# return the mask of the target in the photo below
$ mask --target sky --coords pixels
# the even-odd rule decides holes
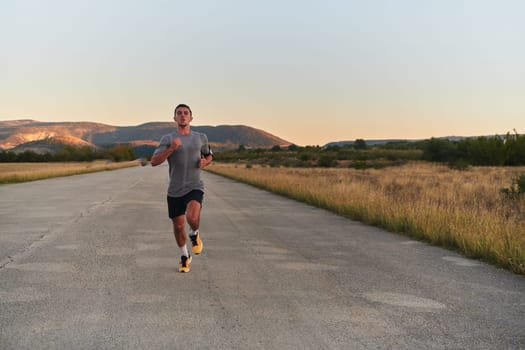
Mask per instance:
[[[147,1],[125,0],[0,0],[0,120],[31,119],[42,121],[92,121],[118,126],[137,125],[154,121],[171,121],[174,107],[179,103],[190,104],[194,116],[193,125],[245,125],[264,130],[298,145],[321,145],[333,141],[364,139],[421,139],[444,136],[500,135],[515,130],[525,134],[525,1],[519,0],[264,0],[151,0]]]

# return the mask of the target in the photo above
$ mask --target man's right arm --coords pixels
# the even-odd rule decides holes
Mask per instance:
[[[177,138],[173,140],[173,141],[165,150],[158,152],[154,153],[151,159],[151,164],[152,166],[156,166],[162,164],[173,152],[177,150],[181,143],[181,139]]]
[[[172,146],[171,146],[163,151],[154,154],[151,159],[151,164],[152,166],[156,166],[162,164],[173,151]]]

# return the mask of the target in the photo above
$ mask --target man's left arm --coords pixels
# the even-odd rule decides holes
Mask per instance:
[[[199,166],[201,169],[207,166],[212,162],[213,158],[213,157],[211,154],[207,156],[202,156],[200,160],[200,164]]]
[[[203,138],[203,145],[201,148],[201,157],[200,161],[199,166],[201,169],[207,166],[212,162],[213,158],[213,153],[210,146],[209,147],[207,136],[203,134],[202,136]]]

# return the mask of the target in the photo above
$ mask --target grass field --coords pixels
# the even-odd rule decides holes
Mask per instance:
[[[402,166],[377,169],[357,170],[353,169],[283,168],[214,163],[207,170],[295,199],[330,210],[344,216],[458,251],[469,257],[482,259],[520,274],[525,274],[525,200],[523,196],[514,199],[503,196],[500,189],[510,187],[513,178],[525,172],[525,167],[476,167],[466,171],[452,170],[445,166],[426,163],[413,163]]]
[[[14,183],[31,181],[55,177],[72,175],[124,168],[141,165],[138,161],[118,162],[109,162],[102,160],[90,162],[65,162],[25,163],[0,163],[0,184]]]

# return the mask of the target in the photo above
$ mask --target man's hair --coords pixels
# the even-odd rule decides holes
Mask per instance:
[[[175,116],[176,114],[177,109],[182,107],[187,108],[190,112],[190,116],[192,116],[192,112],[190,107],[186,104],[181,104],[177,105],[174,111]]]

